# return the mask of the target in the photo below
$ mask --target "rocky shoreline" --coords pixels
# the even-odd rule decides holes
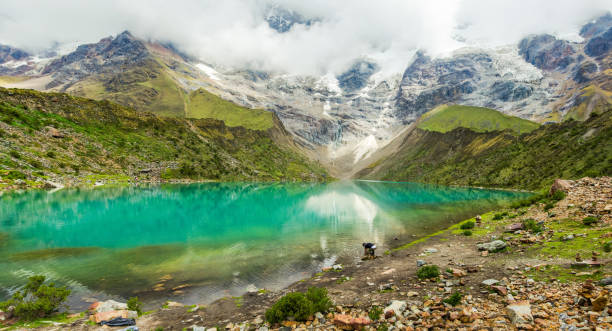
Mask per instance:
[[[612,177],[559,182],[554,190],[566,191],[560,200],[546,200],[484,214],[480,223],[473,219],[475,226],[467,232],[458,224],[425,239],[398,246],[375,259],[320,272],[279,292],[252,291],[239,298],[225,298],[208,305],[184,306],[179,303],[171,303],[136,319],[136,325],[142,330],[206,330],[213,328],[228,330],[318,330],[341,329],[392,330],[536,330],[549,329],[572,330],[612,330],[612,307],[608,295],[612,288],[612,275],[610,246],[612,242]],[[278,325],[269,325],[264,318],[265,310],[286,293],[305,290],[313,286],[326,288],[335,306],[326,314],[315,314],[307,322],[285,321]],[[70,322],[41,328],[46,330],[67,328],[75,330],[108,329],[89,322],[88,315],[75,316]],[[416,275],[421,265],[438,266],[440,275],[431,279],[419,279]],[[591,223],[584,220],[590,217],[597,220]]]

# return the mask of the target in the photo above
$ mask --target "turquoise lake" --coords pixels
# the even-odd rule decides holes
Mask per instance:
[[[224,296],[241,294],[251,287],[273,289],[281,288],[337,262],[350,263],[357,260],[362,252],[360,243],[369,241],[378,243],[378,255],[393,246],[439,230],[461,220],[525,197],[529,193],[465,188],[453,188],[418,184],[359,181],[342,181],[329,183],[209,183],[182,185],[176,184],[128,187],[99,187],[91,189],[66,189],[53,192],[35,191],[6,193],[0,197],[0,299],[7,297],[32,275],[43,274],[57,283],[69,285],[73,290],[69,304],[78,310],[94,299],[139,297],[149,302],[159,302],[169,299],[189,304],[210,302]]]

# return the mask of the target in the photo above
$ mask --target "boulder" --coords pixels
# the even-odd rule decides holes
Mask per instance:
[[[333,324],[335,325],[339,328],[345,330],[351,330],[352,328],[351,323],[353,318],[349,315],[343,314],[336,314],[334,315]]]
[[[514,303],[507,306],[506,311],[509,317],[513,324],[524,324],[529,323],[533,321],[533,317],[531,313],[531,309],[530,305],[528,301],[519,301]]]
[[[495,252],[500,250],[506,247],[506,243],[504,241],[500,240],[494,240],[494,241],[486,243],[478,244],[477,245],[478,250],[482,251]]]
[[[593,299],[592,300],[592,310],[597,312],[601,312],[605,309],[607,305],[609,300],[609,296],[608,291],[604,290],[603,290],[597,298]]]
[[[572,186],[570,181],[561,179],[556,179],[553,183],[550,189],[549,194],[551,195],[558,191],[562,191],[565,193],[569,192]]]
[[[507,225],[505,228],[505,232],[513,232],[524,229],[523,228],[523,224],[521,223],[512,223],[514,224]]]
[[[90,317],[91,320],[96,323],[101,323],[99,322],[111,320],[118,317],[125,318],[137,318],[137,312],[133,311],[123,310],[112,310],[110,311],[98,312]]]
[[[388,318],[395,315],[396,316],[401,316],[402,313],[406,310],[407,306],[407,305],[406,301],[394,300],[393,300],[390,305],[385,308],[384,310],[384,314],[386,318]]]
[[[454,277],[463,277],[467,275],[467,274],[464,270],[453,268],[451,268],[452,273]]]
[[[603,286],[612,285],[612,277],[608,277],[601,279],[599,282],[599,284]]]
[[[127,305],[128,304],[119,302],[112,300],[108,300],[106,301],[102,301],[94,302],[91,306],[90,304],[89,310],[91,310],[97,313],[108,312],[108,311],[127,310]]]

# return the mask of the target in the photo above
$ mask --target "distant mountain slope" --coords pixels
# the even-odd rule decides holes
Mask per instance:
[[[583,122],[571,120],[556,124],[544,125],[528,133],[517,136],[506,131],[476,132],[467,128],[459,127],[444,133],[416,128],[402,137],[400,145],[393,153],[374,162],[356,174],[355,178],[425,182],[443,184],[532,189],[540,189],[550,184],[556,178],[576,178],[586,176],[612,175],[612,107],[608,106],[602,113],[593,115],[587,120]]]
[[[222,121],[211,119],[185,119],[157,116],[147,112],[141,112],[106,101],[97,101],[56,93],[45,93],[29,90],[7,89],[0,88],[0,177],[0,186],[12,185],[17,180],[25,180],[29,186],[38,186],[46,179],[71,183],[108,176],[126,179],[137,177],[148,180],[169,179],[256,180],[321,180],[325,175],[325,171],[299,154],[278,119],[274,118],[272,126],[266,130],[251,130],[240,127],[228,127]]]
[[[185,116],[188,118],[211,118],[224,121],[226,125],[231,127],[242,126],[248,129],[257,130],[266,130],[271,128],[274,124],[274,113],[265,110],[249,109],[237,105],[229,101],[227,101],[203,89],[199,89],[189,94],[189,100],[186,107],[186,112]]]
[[[488,108],[459,105],[441,105],[422,115],[417,126],[420,129],[445,133],[460,127],[467,128],[477,132],[502,131],[508,129],[513,131],[518,134],[523,133],[530,132],[538,128],[539,124],[513,116],[509,116]]]

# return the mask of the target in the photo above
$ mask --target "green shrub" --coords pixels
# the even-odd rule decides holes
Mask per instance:
[[[547,211],[553,208],[554,207],[554,203],[553,202],[549,202],[544,206],[544,210]]]
[[[369,318],[373,321],[375,321],[379,320],[383,313],[383,309],[382,308],[377,306],[373,306],[368,313]]]
[[[289,318],[293,318],[297,321],[306,321],[309,316],[313,313],[313,305],[302,292],[294,292],[293,293],[289,293],[281,298],[266,311],[265,316],[266,320],[272,323],[279,323]]]
[[[464,236],[471,236],[473,234],[471,230],[464,230],[463,233]]]
[[[475,222],[473,221],[468,221],[466,222],[465,222],[460,225],[460,229],[464,229],[462,230],[469,229],[473,229],[475,226]]]
[[[434,265],[426,265],[418,269],[417,273],[417,277],[420,279],[427,279],[439,277],[440,273],[438,266]]]
[[[604,253],[605,252],[612,252],[612,242],[606,242],[603,246]]]
[[[45,276],[32,276],[22,290],[14,293],[11,299],[0,303],[0,309],[3,310],[10,306],[15,306],[14,315],[19,318],[26,320],[30,320],[38,318],[46,317],[57,311],[69,295],[71,291],[65,287],[56,287],[54,283],[44,284],[45,280]]]
[[[53,151],[48,151],[46,154],[47,157],[51,158],[55,158],[56,156],[55,152]]]
[[[454,292],[452,295],[442,301],[452,306],[454,306],[458,305],[461,301],[463,295],[459,292]]]
[[[582,222],[585,225],[590,225],[594,224],[598,222],[598,218],[593,216],[588,216],[583,219]]]
[[[565,192],[558,190],[552,194],[551,199],[555,201],[559,201],[565,198],[566,195]]]
[[[543,231],[543,229],[542,227],[536,220],[532,219],[526,219],[522,222],[523,224],[523,228],[535,234],[535,233],[539,233]]]
[[[13,150],[12,149],[9,153],[10,156],[16,159],[20,159],[21,157],[21,156],[17,151]]]
[[[312,312],[326,312],[332,307],[332,303],[328,296],[328,293],[326,288],[312,287],[307,290],[306,295],[307,299],[312,302],[314,311]]]
[[[266,320],[271,323],[279,323],[290,318],[292,318],[297,321],[305,321],[316,312],[326,312],[333,305],[327,294],[327,290],[324,288],[318,288],[314,287],[308,289],[306,293],[296,292],[289,293],[281,298],[268,309],[265,314]]]
[[[500,213],[496,213],[493,218],[493,220],[499,220],[503,219],[503,215]]]
[[[138,297],[130,297],[127,302],[128,310],[136,311],[140,317],[141,314],[142,316],[142,303],[139,299]]]
[[[13,171],[9,171],[5,178],[13,180],[19,179],[24,180],[28,177],[23,173],[22,172],[15,170],[11,170]]]

